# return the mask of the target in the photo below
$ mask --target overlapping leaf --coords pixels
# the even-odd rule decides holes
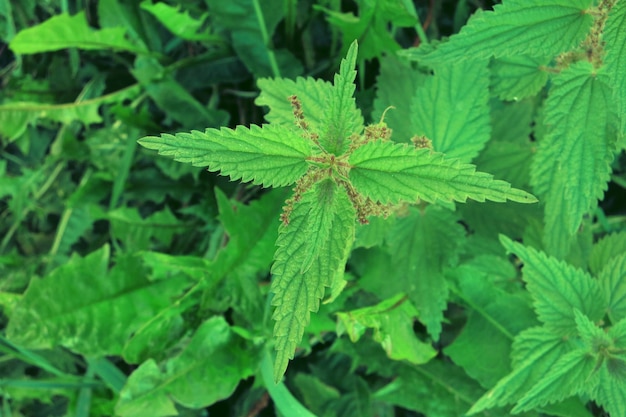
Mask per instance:
[[[190,163],[195,166],[208,166],[210,171],[219,171],[235,180],[251,181],[256,184],[275,187],[292,184],[306,172],[308,166],[305,159],[311,152],[311,144],[297,132],[277,125],[269,125],[262,127],[254,125],[249,128],[239,126],[234,130],[226,128],[218,129],[208,129],[204,132],[195,131],[173,135],[164,134],[159,137],[147,137],[140,139],[139,143],[147,148],[158,150],[160,155],[171,156],[179,162]]]
[[[509,183],[494,179],[491,175],[476,171],[475,166],[461,163],[458,159],[447,159],[442,154],[432,152],[427,149],[416,149],[405,145],[388,142],[371,142],[355,150],[350,157],[349,161],[352,166],[349,179],[359,192],[377,201],[396,203],[402,201],[414,202],[419,199],[433,203],[439,200],[464,202],[469,198],[479,201],[488,200],[502,202],[509,200],[524,203],[532,203],[537,200],[527,192],[511,187]]]
[[[595,274],[599,274],[611,259],[621,254],[626,253],[626,231],[613,233],[604,237],[593,246],[590,256],[589,263],[590,270]]]
[[[546,102],[545,123],[549,128],[546,136],[540,143],[531,169],[531,179],[536,192],[545,202],[545,230],[544,241],[547,252],[561,258],[568,254],[572,240],[582,221],[583,216],[594,208],[606,189],[611,170],[610,163],[613,158],[617,131],[615,111],[608,105],[612,99],[612,92],[606,76],[598,75],[589,62],[579,62],[560,73],[554,80],[554,85]]]
[[[477,11],[457,35],[452,36],[448,42],[442,44],[433,51],[410,50],[405,53],[410,57],[424,63],[453,62],[464,59],[485,59],[491,57],[508,57],[523,54],[533,56],[553,56],[576,47],[585,37],[591,26],[593,18],[586,10],[591,6],[592,0],[506,0],[500,5],[496,5],[493,11]]]
[[[518,56],[505,57],[494,60],[491,65],[492,79],[491,85],[493,94],[504,100],[520,100],[537,94],[546,83],[548,79],[548,72],[541,68],[550,62],[548,58],[541,58],[522,55]]]
[[[604,68],[611,79],[614,95],[618,105],[617,108],[621,116],[622,128],[622,133],[626,135],[626,32],[626,2],[622,1],[617,1],[613,6],[610,12],[608,20],[606,21],[603,39],[606,55],[604,62]]]
[[[598,279],[604,296],[608,302],[608,314],[612,322],[616,323],[626,318],[626,252],[620,255],[610,259],[600,273]]]

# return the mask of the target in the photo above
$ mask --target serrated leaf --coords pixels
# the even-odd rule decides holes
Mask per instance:
[[[0,105],[0,136],[6,137],[9,141],[13,141],[23,134],[28,126],[34,124],[43,119],[67,124],[78,121],[84,125],[102,123],[102,118],[99,112],[101,105],[115,103],[133,99],[140,93],[140,85],[134,85],[100,97],[74,103],[56,104],[29,102],[15,102]]]
[[[338,186],[332,180],[328,179],[316,184],[311,190],[302,195],[300,201],[293,203],[293,209],[289,215],[289,223],[280,226],[272,270],[273,276],[271,290],[274,294],[272,305],[276,306],[273,316],[275,321],[274,334],[277,355],[274,367],[274,380],[279,381],[284,373],[289,360],[293,358],[295,348],[301,340],[311,312],[316,312],[326,287],[331,285],[334,280],[342,277],[350,247],[354,239],[355,221],[355,211],[344,189]]]
[[[493,11],[477,11],[458,34],[452,36],[448,42],[440,44],[434,51],[409,50],[404,54],[423,63],[454,62],[464,59],[485,59],[491,57],[507,57],[520,55],[539,56],[555,56],[576,47],[584,39],[592,25],[593,19],[587,9],[591,6],[592,0],[505,0],[503,4],[494,6]]]
[[[149,149],[158,150],[160,155],[171,156],[179,162],[190,163],[195,166],[208,166],[210,171],[220,171],[222,175],[228,175],[233,180],[251,181],[266,187],[277,187],[291,184],[304,175],[308,167],[306,158],[311,152],[311,144],[296,131],[277,125],[266,125],[262,127],[252,125],[249,129],[241,126],[234,130],[226,128],[216,129],[208,129],[204,132],[195,131],[173,135],[164,134],[159,137],[147,136],[138,141],[141,145]]]
[[[406,360],[417,365],[426,363],[438,353],[430,345],[423,342],[417,338],[413,329],[413,321],[419,314],[406,295],[401,294],[383,301],[374,306],[361,308],[347,312],[338,312],[337,334],[341,334],[345,331],[349,336],[352,342],[358,341],[368,327],[374,329],[374,340],[381,344],[390,359],[395,360]]]
[[[439,153],[434,153],[427,149],[416,149],[406,145],[380,141],[367,143],[354,151],[351,155],[349,161],[352,166],[349,175],[351,182],[360,193],[382,203],[415,202],[419,199],[432,203],[453,201],[465,202],[469,198],[482,202],[486,200],[501,202],[508,200],[524,203],[531,203],[537,200],[527,192],[513,188],[506,181],[494,180],[491,175],[476,171],[474,165],[464,164],[456,159],[449,159]]]
[[[13,312],[7,328],[7,337],[27,348],[37,349],[50,348],[60,345],[82,354],[96,356],[120,354],[125,341],[140,325],[169,304],[189,283],[186,279],[179,277],[157,281],[149,281],[138,257],[118,256],[115,267],[108,271],[109,248],[106,246],[84,258],[73,257],[64,265],[51,272],[44,280],[34,279]]]
[[[605,364],[595,373],[594,377],[589,383],[588,393],[594,400],[600,406],[613,417],[622,416],[626,415],[626,403],[623,398],[626,398],[626,384],[623,378],[616,378],[609,372],[608,368]]]
[[[355,40],[351,45],[347,53],[346,57],[342,59],[339,73],[334,76],[333,91],[325,105],[324,117],[325,121],[322,132],[319,139],[321,145],[330,153],[337,155],[343,154],[347,149],[349,145],[349,137],[353,134],[360,134],[363,127],[363,117],[360,111],[357,107],[354,97],[356,72],[355,68],[358,48]]]
[[[626,3],[622,1],[617,1],[613,6],[606,21],[602,38],[606,55],[604,61],[604,68],[611,79],[611,83],[617,103],[618,112],[621,116],[622,122],[622,132],[626,134],[626,76]]]
[[[447,157],[459,159],[463,162],[469,162],[478,154],[490,137],[489,101],[487,60],[456,63],[438,66],[434,69],[434,76],[427,78],[423,85],[415,94],[411,107],[411,122],[415,135],[424,136],[431,140],[435,151],[444,153]]]
[[[463,240],[465,236],[465,231],[458,222],[458,217],[451,211],[435,206],[429,206],[422,212],[416,209],[411,209],[408,215],[397,219],[387,238],[390,250],[393,269],[393,280],[398,282],[420,313],[418,319],[423,323],[434,340],[438,340],[442,330],[443,312],[447,308],[448,286],[444,273],[445,269],[456,264]]]
[[[159,369],[152,359],[141,365],[129,378],[121,393],[116,408],[116,415],[138,417],[155,417],[176,415],[174,402],[189,408],[203,408],[229,396],[233,393],[240,380],[252,374],[255,361],[254,354],[245,348],[238,337],[233,333],[223,317],[219,316],[210,319],[201,324],[189,343],[179,355],[168,360],[163,366],[163,370]]]
[[[548,64],[551,59],[540,57],[533,57],[525,55],[498,58],[493,61],[490,67],[492,75],[491,86],[493,94],[503,100],[510,100],[517,101],[534,95],[538,93],[548,80],[548,72],[541,68]]]
[[[281,124],[290,128],[295,128],[293,108],[288,98],[295,94],[302,105],[303,114],[311,132],[318,134],[322,132],[325,121],[325,104],[329,101],[333,91],[332,83],[319,79],[298,77],[294,80],[279,78],[272,79],[264,78],[258,80],[257,85],[261,92],[255,100],[256,105],[269,107],[270,111],[265,115],[265,119],[272,124]]]
[[[568,254],[573,237],[580,226],[584,215],[594,209],[606,190],[611,171],[610,164],[615,154],[616,120],[614,112],[607,104],[611,102],[612,91],[607,82],[607,77],[597,74],[589,62],[578,62],[556,76],[545,107],[545,124],[548,128],[548,132],[539,145],[531,170],[531,180],[535,190],[545,203],[545,228],[544,242],[547,252],[560,258]]]
[[[133,44],[125,38],[126,30],[122,27],[108,28],[96,30],[88,26],[85,12],[82,11],[72,16],[65,13],[54,16],[39,25],[19,31],[8,46],[17,54],[31,54],[52,51],[69,48],[77,48],[87,50],[104,50],[108,49],[140,53],[147,53],[146,49]]]
[[[527,284],[527,288],[534,300],[534,306],[539,318],[551,332],[565,336],[577,334],[574,309],[579,310],[594,322],[600,320],[604,314],[605,306],[605,301],[598,282],[585,272],[553,257],[549,257],[544,253],[512,241],[502,234],[499,239],[507,251],[515,254],[524,262],[523,279]]]
[[[583,392],[596,364],[596,358],[584,349],[578,349],[566,354],[557,361],[547,376],[538,383],[519,400],[511,412],[515,413],[529,411],[535,408],[559,401],[571,396],[576,395]]]
[[[395,55],[384,55],[380,60],[380,72],[376,81],[376,97],[374,101],[372,115],[372,120],[381,120],[384,113],[384,122],[393,130],[393,140],[397,142],[408,142],[415,133],[411,124],[406,122],[411,119],[411,104],[418,89],[423,83],[427,77],[424,73],[412,68],[410,64],[400,59]],[[393,108],[385,112],[391,105]]]
[[[607,312],[612,323],[617,323],[626,317],[626,253],[623,253],[619,256],[615,256],[608,261],[598,276],[598,280],[604,296],[608,302]]]
[[[468,412],[468,414],[475,414],[488,408],[499,407],[514,403],[524,396],[527,391],[551,372],[553,366],[558,362],[561,357],[574,350],[571,342],[552,332],[547,330],[543,327],[534,327],[524,331],[517,336],[513,345],[513,371],[501,380],[475,403]]]
[[[599,274],[611,259],[624,253],[626,253],[626,231],[613,233],[604,237],[593,246],[589,260],[589,267],[593,274]]]

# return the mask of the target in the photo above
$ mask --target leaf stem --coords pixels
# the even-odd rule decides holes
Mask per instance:
[[[280,71],[274,54],[273,50],[271,50],[269,45],[270,41],[266,26],[264,17],[258,0],[253,0],[252,2],[260,29],[264,45],[265,45],[273,75],[277,78],[281,77]]]

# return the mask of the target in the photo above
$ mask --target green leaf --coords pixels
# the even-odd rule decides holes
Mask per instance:
[[[547,252],[561,259],[568,254],[573,237],[581,224],[583,216],[594,209],[606,190],[611,171],[610,164],[614,156],[616,134],[615,113],[608,105],[612,98],[612,90],[606,77],[597,73],[589,62],[578,62],[556,76],[545,105],[545,125],[549,127],[546,136],[540,143],[531,170],[531,180],[536,192],[545,202],[545,228],[544,242]]]
[[[121,393],[115,410],[117,415],[139,417],[146,416],[159,417],[177,414],[174,402],[186,407],[198,409],[206,407],[222,399],[227,398],[233,393],[240,380],[252,375],[256,355],[244,346],[241,339],[233,333],[223,317],[213,317],[200,325],[189,343],[179,355],[168,360],[160,369],[151,358],[131,374]]]
[[[88,26],[85,12],[81,11],[73,16],[64,13],[53,17],[36,26],[19,31],[8,46],[17,54],[31,54],[52,51],[69,48],[77,48],[87,50],[104,50],[108,49],[138,53],[148,53],[143,47],[136,46],[125,38],[125,29],[120,27],[95,30]]]
[[[393,140],[397,142],[408,142],[415,134],[412,124],[406,122],[412,118],[411,104],[414,100],[415,93],[425,81],[427,76],[414,68],[407,62],[392,54],[380,58],[380,72],[376,82],[376,96],[372,113],[372,120],[381,120],[384,114],[384,122],[393,130]],[[393,108],[384,113],[391,105]]]
[[[611,79],[611,86],[613,86],[613,93],[617,103],[617,112],[621,115],[622,127],[621,131],[626,133],[626,91],[626,58],[626,3],[622,1],[617,1],[613,6],[606,21],[602,38],[606,55],[604,59],[604,69]]]
[[[626,317],[626,252],[622,252],[621,256],[616,256],[608,260],[606,264],[598,276],[598,280],[604,296],[608,302],[607,312],[612,323],[617,323]]]
[[[34,279],[13,312],[7,328],[7,337],[25,347],[36,349],[50,348],[60,345],[82,354],[96,356],[120,354],[125,340],[143,323],[170,304],[172,298],[180,294],[188,284],[188,280],[181,277],[157,281],[149,281],[138,257],[118,256],[115,267],[107,271],[110,249],[106,246],[84,258],[73,257],[64,265],[54,270],[44,279]]]
[[[147,0],[140,3],[140,8],[147,11],[151,14],[173,34],[183,39],[195,41],[220,40],[221,38],[212,35],[205,30],[205,33],[199,32],[203,27],[208,17],[208,13],[205,13],[197,19],[190,16],[189,11],[181,11],[181,7],[170,6],[165,3],[159,3],[153,4]]]
[[[429,206],[424,210],[410,209],[408,216],[398,218],[387,238],[391,255],[391,264],[397,266],[390,272],[390,277],[399,283],[419,312],[418,319],[423,323],[434,340],[438,340],[442,330],[443,312],[447,308],[448,286],[444,274],[445,269],[456,264],[463,240],[465,236],[465,231],[458,222],[458,218],[452,211],[436,206]]]
[[[507,251],[515,254],[524,262],[523,275],[524,280],[527,284],[527,288],[534,300],[534,306],[539,318],[551,332],[564,336],[577,334],[574,309],[578,310],[595,322],[603,318],[605,307],[605,301],[598,282],[585,272],[553,257],[549,257],[544,253],[512,241],[501,234],[500,241]]]
[[[235,130],[226,128],[216,129],[208,129],[204,132],[179,133],[175,135],[164,134],[159,137],[145,137],[137,141],[145,148],[158,150],[160,155],[171,156],[179,162],[190,163],[195,166],[208,166],[210,171],[220,171],[222,175],[228,175],[233,180],[251,181],[266,187],[277,187],[291,184],[304,175],[308,167],[306,159],[311,153],[311,144],[296,131],[276,125],[268,125],[261,127],[253,125],[249,129],[239,125]]]
[[[486,255],[460,266],[452,272],[458,283],[458,289],[454,288],[454,292],[469,309],[467,322],[452,344],[444,348],[444,353],[465,370],[467,374],[476,380],[484,387],[493,387],[498,380],[510,372],[510,355],[514,336],[523,330],[538,323],[528,301],[519,296],[506,293],[492,281],[496,271],[501,272],[506,266],[499,263],[509,264],[504,259]],[[497,278],[504,280],[512,278],[505,275]],[[514,277],[516,271],[511,271]]]
[[[432,359],[438,353],[429,345],[419,340],[416,336],[413,329],[413,321],[419,314],[406,295],[400,294],[392,298],[383,301],[374,306],[361,308],[357,310],[337,313],[338,322],[337,327],[337,332],[340,336],[345,330],[353,343],[358,341],[368,327],[374,329],[374,340],[382,345],[391,360],[406,360],[417,365],[425,363]]]
[[[494,6],[493,11],[477,11],[458,34],[452,36],[448,42],[440,44],[438,48],[429,53],[419,50],[407,50],[406,55],[423,63],[454,62],[464,59],[483,59],[491,57],[508,57],[521,55],[538,56],[555,56],[576,47],[584,39],[592,25],[593,19],[587,9],[591,6],[592,0],[505,0],[503,4]]]
[[[550,58],[535,57],[524,55],[517,56],[503,57],[492,61],[490,68],[492,75],[491,83],[492,93],[503,100],[510,100],[517,101],[534,95],[538,93],[548,80],[548,72],[541,68],[549,64]]]
[[[623,398],[626,398],[626,384],[623,378],[615,378],[609,371],[607,366],[602,366],[589,383],[590,388],[589,393],[596,403],[601,406],[612,416],[621,416],[626,415],[626,403]]]
[[[355,227],[355,211],[344,189],[337,186],[332,180],[328,179],[314,185],[314,187],[302,195],[299,201],[293,203],[293,209],[289,215],[289,223],[280,225],[272,271],[273,277],[271,290],[274,294],[272,305],[276,306],[273,317],[276,322],[274,329],[277,355],[274,370],[274,380],[279,382],[287,367],[288,361],[293,357],[296,346],[301,340],[311,312],[316,312],[326,287],[331,286],[333,281],[342,277],[350,247],[354,239]]]
[[[565,355],[574,350],[572,342],[542,327],[534,327],[521,332],[516,338],[513,345],[513,371],[502,379],[473,405],[467,414],[475,414],[488,408],[499,407],[514,403],[524,396],[526,392],[550,373],[556,363]]]
[[[347,150],[350,143],[348,139],[352,134],[360,134],[363,127],[363,117],[360,111],[357,107],[353,96],[355,89],[354,81],[356,76],[356,72],[355,68],[358,48],[356,40],[351,45],[345,58],[341,60],[340,72],[334,76],[334,80],[333,91],[325,107],[324,117],[325,121],[319,140],[321,145],[325,148],[327,152],[337,155],[341,155]]]
[[[120,102],[133,99],[140,93],[140,85],[134,85],[103,96],[73,103],[59,104],[54,104],[30,102],[14,102],[0,105],[0,136],[6,137],[10,142],[21,136],[29,125],[33,125],[42,120],[50,120],[67,125],[76,121],[86,126],[93,124],[102,123],[103,120],[99,112],[102,105]]]
[[[129,252],[150,249],[156,240],[166,247],[170,245],[175,234],[183,232],[190,228],[176,218],[172,212],[166,207],[164,210],[156,212],[143,220],[137,208],[125,207],[121,207],[108,213],[107,216],[111,224],[111,234],[114,238],[119,240]]]
[[[453,200],[463,202],[470,198],[481,202],[487,200],[502,202],[508,200],[524,203],[533,203],[537,200],[527,192],[512,188],[506,181],[494,180],[491,175],[476,171],[475,166],[461,163],[458,159],[446,159],[443,154],[431,152],[427,149],[415,149],[407,145],[381,141],[367,143],[354,151],[351,155],[349,161],[352,166],[349,175],[351,182],[360,193],[375,200],[385,203],[397,203],[401,201],[415,202],[419,199],[432,203],[439,201],[446,202]]]
[[[626,253],[626,231],[613,233],[604,237],[593,246],[590,256],[589,265],[590,270],[595,274],[599,274],[611,259],[624,253]]]
[[[478,154],[490,137],[489,100],[489,74],[487,70],[487,60],[466,62],[437,66],[434,71],[434,76],[427,78],[424,84],[417,92],[411,106],[411,122],[415,134],[426,137],[432,141],[433,149],[451,158],[457,158],[463,162],[469,162]]]

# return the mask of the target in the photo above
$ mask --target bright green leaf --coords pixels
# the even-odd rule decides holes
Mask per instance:
[[[536,192],[545,202],[545,229],[544,242],[548,253],[560,258],[568,254],[573,237],[580,226],[584,215],[594,209],[606,190],[611,171],[610,164],[614,156],[616,134],[615,115],[611,105],[612,92],[606,76],[598,75],[589,62],[581,62],[573,65],[556,76],[545,105],[545,123],[548,128],[547,136],[540,142],[531,170],[532,183]]]
[[[411,107],[411,122],[415,135],[424,136],[431,140],[435,151],[444,153],[447,157],[459,159],[463,162],[469,162],[478,154],[490,137],[489,100],[489,74],[487,70],[487,60],[466,62],[437,66],[434,71],[434,75],[426,79],[425,83],[415,94]]]
[[[216,129],[208,129],[204,132],[179,133],[175,135],[164,134],[159,137],[144,137],[138,141],[145,148],[158,150],[160,155],[171,156],[179,162],[190,163],[195,166],[208,166],[210,171],[221,171],[221,175],[228,175],[233,180],[251,181],[256,184],[275,187],[292,184],[306,172],[308,165],[305,159],[311,152],[311,144],[296,131],[276,125],[267,125],[263,127],[252,125],[249,129],[241,126],[234,130],[226,128]]]
[[[626,252],[623,252],[620,256],[616,256],[608,260],[606,264],[598,276],[598,280],[604,296],[608,302],[608,307],[607,311],[612,323],[617,323],[626,317]]]
[[[542,68],[549,63],[549,59],[533,57],[523,55],[519,56],[504,57],[494,60],[491,65],[492,78],[491,83],[492,93],[503,100],[510,100],[517,101],[534,95],[538,93],[548,80],[548,72]]]
[[[583,271],[553,257],[549,257],[544,253],[512,241],[501,234],[500,241],[507,250],[515,254],[524,262],[523,277],[528,289],[534,300],[534,306],[538,316],[548,329],[556,334],[564,335],[572,335],[576,333],[576,326],[574,309],[578,309],[594,322],[600,320],[604,314],[605,304],[603,295],[597,281]]]
[[[622,132],[626,133],[626,46],[626,4],[623,0],[614,3],[605,25],[602,39],[604,43],[606,54],[604,61],[604,68],[611,79],[614,96],[617,102],[617,108],[622,120]]]
[[[53,17],[36,26],[19,31],[8,46],[17,54],[32,54],[70,48],[76,48],[88,50],[104,50],[108,49],[126,51],[136,53],[143,53],[147,51],[142,47],[138,47],[125,38],[125,31],[124,27],[108,28],[97,30],[89,27],[84,10],[72,16],[64,13]]]
[[[589,265],[590,270],[595,274],[598,275],[611,259],[624,253],[626,253],[626,231],[615,233],[613,233],[604,237],[593,246],[590,256]]]
[[[508,200],[524,203],[533,203],[537,200],[529,193],[513,188],[504,181],[494,180],[492,176],[475,170],[475,166],[461,163],[458,159],[447,159],[442,154],[433,152],[427,149],[416,149],[403,144],[396,144],[389,142],[370,142],[356,149],[350,157],[349,161],[352,166],[349,176],[352,183],[358,191],[376,201],[396,203],[402,201],[415,202],[419,199],[433,203],[439,200],[443,202],[454,201],[464,202],[469,198],[482,202],[486,200],[501,202]]]
[[[140,5],[141,9],[146,10],[156,18],[173,34],[183,39],[199,41],[210,40],[212,36],[208,33],[198,32],[205,24],[208,14],[203,14],[197,19],[189,15],[189,11],[181,11],[181,7],[177,7],[171,6],[165,3],[159,3],[153,4],[148,1],[143,1]],[[213,37],[213,40],[219,40],[219,37]]]
[[[477,11],[458,34],[452,36],[448,42],[440,44],[434,51],[429,53],[419,50],[410,50],[405,53],[409,56],[424,63],[453,62],[463,59],[483,59],[491,57],[508,57],[521,55],[538,56],[554,56],[578,46],[587,34],[593,21],[591,14],[586,12],[591,5],[591,0],[506,0],[500,5],[496,5],[493,11]]]

